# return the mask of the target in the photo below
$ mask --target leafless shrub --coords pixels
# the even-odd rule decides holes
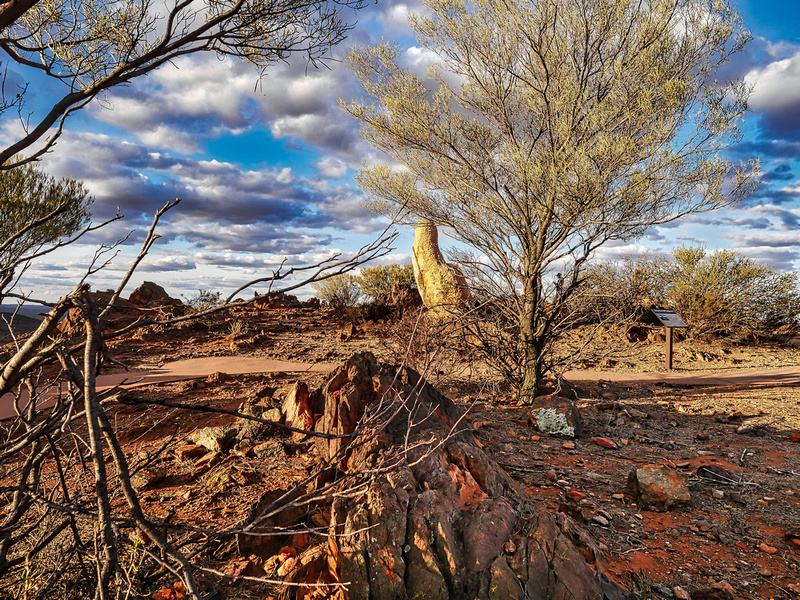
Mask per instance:
[[[170,327],[244,303],[231,303],[238,292],[266,280],[272,285],[294,273],[308,273],[300,282],[285,287],[283,292],[353,269],[364,262],[389,252],[394,234],[385,234],[348,260],[336,256],[314,265],[281,269],[237,289],[224,304],[185,316],[145,316],[126,326],[110,331],[103,327],[105,317],[158,236],[154,233],[159,219],[178,202],[172,202],[160,209],[138,255],[114,292],[100,303],[82,280],[70,294],[53,304],[37,301],[50,309],[39,327],[23,339],[17,338],[0,365],[0,396],[12,403],[17,415],[0,426],[0,497],[5,500],[0,516],[0,595],[16,598],[88,598],[135,597],[165,573],[182,581],[190,597],[199,598],[193,557],[211,541],[226,532],[179,528],[145,513],[131,477],[149,466],[149,460],[132,462],[123,449],[107,407],[117,390],[98,391],[95,378],[103,365],[112,361],[106,343],[117,336],[147,327]],[[87,275],[109,264],[108,248],[100,249]],[[70,310],[75,330],[66,332],[59,329],[59,321]],[[12,288],[4,292],[5,297],[36,301]],[[348,436],[349,443],[361,436]]]

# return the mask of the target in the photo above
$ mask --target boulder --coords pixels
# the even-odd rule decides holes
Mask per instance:
[[[144,306],[154,304],[169,306],[178,305],[182,304],[181,301],[170,297],[163,287],[153,282],[145,282],[133,291],[130,296],[128,302],[135,306]]]
[[[416,227],[415,238],[412,248],[412,261],[415,279],[419,293],[425,306],[435,312],[444,314],[458,310],[462,306],[470,299],[470,293],[464,276],[458,267],[446,263],[438,243],[438,231],[436,225],[423,218]]]
[[[543,395],[535,398],[533,407],[531,411],[531,416],[539,431],[548,435],[554,435],[572,438],[580,437],[582,433],[582,421],[580,412],[573,402],[564,397],[552,395]]]
[[[685,505],[690,502],[690,492],[683,477],[671,470],[663,467],[649,466],[636,469],[629,474],[628,485],[630,493],[635,497],[642,507],[662,511],[673,507]]]

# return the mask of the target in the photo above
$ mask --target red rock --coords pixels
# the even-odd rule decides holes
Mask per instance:
[[[667,468],[650,466],[632,470],[629,476],[628,485],[631,494],[638,499],[641,505],[645,507],[651,507],[656,510],[664,510],[676,506],[688,504],[690,500],[690,493],[683,477],[677,473]]]
[[[546,434],[571,438],[580,437],[582,430],[582,422],[581,413],[573,402],[567,398],[551,395],[543,395],[535,398],[533,408],[530,414],[539,431]]]
[[[151,596],[151,600],[183,600],[187,598],[185,594],[186,589],[184,584],[178,580],[172,587],[165,587],[160,589]]]
[[[189,444],[180,447],[175,452],[177,459],[182,460],[197,458],[208,453],[208,449],[201,445]]]
[[[141,286],[135,289],[131,294],[128,301],[135,306],[143,306],[152,303],[170,305],[183,304],[179,301],[170,297],[164,288],[152,282],[144,282]]]
[[[567,496],[572,500],[576,502],[577,502],[587,497],[586,494],[583,493],[576,490],[569,490],[571,491],[567,492]]]
[[[774,554],[778,552],[778,550],[774,547],[768,545],[764,543],[760,543],[757,548],[759,549],[759,550],[768,554]]]
[[[298,381],[282,403],[281,411],[284,416],[286,424],[298,429],[309,430],[313,429],[314,421],[309,406],[309,396],[307,384]],[[303,441],[307,436],[307,434],[300,432],[293,432],[292,437],[294,441]]]
[[[617,449],[618,445],[613,441],[607,438],[601,437],[595,437],[591,440],[598,445],[605,448],[613,449]]]
[[[793,442],[800,442],[800,433],[795,433],[791,435],[790,440]]]
[[[278,577],[283,577],[289,574],[294,568],[297,562],[296,557],[291,557],[282,563],[277,572]]]

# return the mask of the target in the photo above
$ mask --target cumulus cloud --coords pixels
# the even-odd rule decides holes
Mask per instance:
[[[764,67],[751,70],[744,79],[753,86],[753,92],[750,98],[750,105],[753,110],[761,115],[760,126],[764,135],[771,138],[796,141],[800,140],[800,50],[790,57],[770,63]]]

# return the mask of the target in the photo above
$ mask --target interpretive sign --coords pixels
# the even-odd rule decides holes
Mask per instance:
[[[673,328],[688,328],[688,324],[672,309],[650,309],[653,313],[667,329],[666,340],[666,348],[665,365],[668,371],[672,370],[673,362]]]
[[[672,328],[688,328],[688,326],[678,314],[673,309],[651,309],[654,314],[661,322],[665,327]]]

